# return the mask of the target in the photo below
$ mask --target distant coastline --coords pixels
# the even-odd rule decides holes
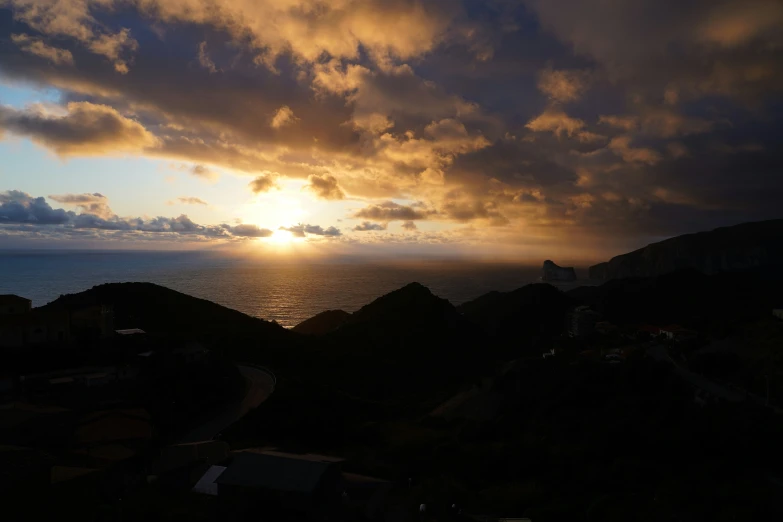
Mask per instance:
[[[419,281],[456,306],[490,291],[509,291],[540,280],[540,264],[526,266],[510,263],[480,263],[455,260],[437,263],[427,259],[416,261],[408,259],[384,263],[357,262],[289,263],[244,260],[214,252],[94,250],[0,250],[0,293],[14,293],[32,299],[34,306],[41,306],[64,294],[80,292],[102,283],[135,281],[155,283],[238,310],[252,316],[275,321],[286,327],[291,327],[324,310],[337,308],[352,312],[376,298],[412,281]],[[563,291],[592,282],[580,279],[568,283],[548,282]],[[578,267],[577,274],[586,274],[586,268]]]

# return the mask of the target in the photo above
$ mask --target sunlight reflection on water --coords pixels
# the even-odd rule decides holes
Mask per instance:
[[[78,292],[106,282],[142,281],[153,282],[196,297],[203,298],[263,319],[274,320],[285,326],[290,327],[326,309],[341,309],[352,312],[376,298],[414,281],[424,284],[435,294],[457,305],[493,290],[508,291],[538,280],[539,267],[505,264],[483,264],[459,262],[430,262],[418,264],[338,263],[319,263],[305,264],[240,260],[195,253],[145,252],[47,252],[9,253],[0,253],[0,293],[15,293],[32,299],[34,306],[41,306],[62,294]],[[577,285],[559,285],[564,289]]]

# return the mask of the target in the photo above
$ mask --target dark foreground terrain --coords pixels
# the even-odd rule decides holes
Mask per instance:
[[[4,520],[37,520],[66,516],[89,520],[216,520],[259,518],[266,509],[278,520],[327,519],[448,520],[484,516],[576,521],[645,520],[774,520],[783,518],[783,459],[778,447],[783,434],[783,322],[772,316],[783,295],[781,280],[753,272],[707,275],[687,270],[654,277],[617,280],[564,293],[546,284],[529,285],[509,293],[491,293],[456,308],[416,282],[380,298],[352,314],[333,310],[292,330],[148,283],[106,284],[46,305],[71,309],[99,302],[113,308],[115,329],[139,328],[145,333],[8,351],[5,373],[15,383],[0,414]],[[210,465],[235,466],[238,449],[269,447],[292,454],[315,453],[341,457],[342,477],[367,476],[388,485],[380,508],[370,514],[358,496],[303,513],[249,488],[227,498],[190,491]],[[275,379],[274,387],[215,437],[220,440],[171,464],[163,457],[187,435],[247,398],[254,385],[246,368],[263,366]],[[75,366],[136,368],[137,377],[102,387],[52,389],[63,377],[50,378],[45,389],[31,389],[18,376]],[[115,429],[94,426],[96,416]]]

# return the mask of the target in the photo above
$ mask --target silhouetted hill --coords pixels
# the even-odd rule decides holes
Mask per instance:
[[[606,319],[620,323],[642,322],[662,325],[668,323],[689,323],[694,326],[714,326],[726,321],[737,321],[769,316],[783,292],[783,278],[770,276],[765,270],[756,270],[706,275],[692,268],[648,278],[630,278],[613,280],[596,287],[582,287],[566,292],[569,296],[590,306],[604,315]]]
[[[445,299],[440,298],[431,293],[429,289],[419,283],[414,282],[381,297],[366,305],[351,315],[346,324],[354,325],[365,323],[372,323],[376,326],[392,323],[411,326],[416,325],[434,325],[442,322],[452,326],[459,321],[459,315],[455,308]]]
[[[327,310],[316,315],[298,324],[292,328],[292,331],[306,335],[323,335],[332,331],[343,325],[347,320],[351,314],[342,310]]]
[[[413,402],[419,402],[451,392],[466,378],[475,374],[473,370],[492,358],[480,349],[484,336],[478,328],[463,318],[449,302],[434,295],[425,287],[417,283],[412,283],[402,288],[380,297],[351,315],[342,327],[321,337],[311,339],[311,357],[319,361],[318,372],[330,372],[330,380],[354,395],[384,399],[414,397]]]
[[[604,280],[619,278],[656,276],[685,268],[694,268],[706,274],[755,268],[766,267],[773,271],[783,268],[783,219],[755,222],[720,228],[711,231],[679,236],[653,244],[632,252],[614,257],[610,261],[591,266],[589,270],[589,278]]]
[[[104,304],[112,305],[114,309],[116,328],[140,328],[151,333],[163,333],[186,334],[196,337],[207,335],[249,335],[256,338],[281,339],[293,335],[284,328],[275,323],[252,317],[209,301],[197,298],[151,283],[110,283],[96,286],[87,291],[62,296],[42,308],[51,308],[66,306]]]
[[[459,306],[458,310],[468,319],[484,328],[488,333],[510,338],[534,335],[559,333],[564,329],[566,312],[575,304],[574,300],[558,289],[548,284],[531,284],[510,292],[491,292]]]

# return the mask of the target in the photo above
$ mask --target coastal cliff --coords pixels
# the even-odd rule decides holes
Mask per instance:
[[[774,268],[783,266],[783,219],[748,223],[716,229],[711,231],[679,236],[649,245],[636,251],[614,257],[610,261],[594,265],[589,268],[589,279],[603,280],[633,277],[649,277],[664,274],[684,268],[693,268],[705,274],[745,270],[766,267]]]
[[[576,274],[573,267],[561,267],[550,260],[545,260],[542,269],[542,281],[572,281],[576,280]]]

